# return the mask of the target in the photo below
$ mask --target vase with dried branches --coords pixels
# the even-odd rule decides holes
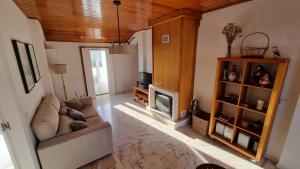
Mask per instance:
[[[238,37],[241,37],[242,35],[242,28],[234,23],[227,23],[229,24],[225,26],[222,32],[223,35],[225,35],[227,43],[227,57],[231,57],[231,49],[233,41]]]

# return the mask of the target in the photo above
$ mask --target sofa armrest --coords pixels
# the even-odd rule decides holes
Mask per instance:
[[[57,137],[44,141],[40,142],[38,149],[38,153],[43,169],[55,169],[59,168],[68,169],[76,168],[100,158],[111,153],[112,153],[112,130],[111,125],[107,122],[99,124],[65,135]]]
[[[83,104],[85,106],[92,105],[93,103],[93,98],[89,96],[88,97],[82,98],[79,99],[82,105]]]

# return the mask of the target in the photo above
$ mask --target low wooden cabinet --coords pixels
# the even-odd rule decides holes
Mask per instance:
[[[275,114],[277,109],[289,62],[289,59],[273,59],[269,58],[261,59],[239,58],[218,58],[214,93],[211,112],[209,131],[209,135],[213,138],[221,142],[244,155],[258,161],[260,161],[265,152],[272,126]],[[266,71],[272,78],[272,82],[267,86],[261,86],[260,83],[254,83],[258,68],[261,66],[268,71]],[[237,76],[236,80],[232,81],[228,80],[225,72],[232,66],[236,68]],[[263,108],[259,108],[259,102],[264,102]]]
[[[141,86],[136,86],[134,87],[133,88],[133,92],[134,100],[143,104],[146,106],[148,106],[148,98],[149,90],[144,88]]]

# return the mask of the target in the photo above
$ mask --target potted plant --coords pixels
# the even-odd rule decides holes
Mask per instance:
[[[242,35],[242,28],[234,23],[228,23],[228,25],[224,27],[223,31],[222,32],[223,35],[225,35],[227,43],[227,57],[231,57],[231,49],[233,41],[238,37],[241,37]]]

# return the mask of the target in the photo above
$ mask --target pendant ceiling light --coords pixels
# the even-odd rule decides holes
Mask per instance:
[[[134,37],[132,38],[128,41],[125,40],[121,41],[120,29],[119,8],[120,4],[121,6],[121,0],[113,0],[113,4],[116,5],[117,11],[117,25],[118,37],[118,41],[114,42],[113,42],[111,47],[109,47],[109,53],[112,54],[130,54],[132,50],[133,45],[130,45],[130,43],[134,38]]]

